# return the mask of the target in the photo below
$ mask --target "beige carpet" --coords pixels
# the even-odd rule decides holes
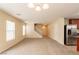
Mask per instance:
[[[74,49],[73,51],[70,47],[64,46],[55,41],[55,40],[47,38],[42,38],[44,39],[26,39],[21,42],[15,46],[3,52],[2,55],[72,55],[79,54],[77,53],[76,53]]]

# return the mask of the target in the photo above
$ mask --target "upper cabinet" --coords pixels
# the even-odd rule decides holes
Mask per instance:
[[[69,19],[69,24],[73,24],[73,20],[71,19]]]
[[[69,24],[77,24],[77,28],[79,29],[79,19],[69,19]]]

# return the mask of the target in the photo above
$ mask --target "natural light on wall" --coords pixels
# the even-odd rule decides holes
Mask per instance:
[[[26,31],[25,33],[26,29],[25,25],[23,25],[23,26],[23,35],[25,35]]]
[[[14,40],[15,38],[15,23],[11,21],[7,20],[6,23],[6,41]]]

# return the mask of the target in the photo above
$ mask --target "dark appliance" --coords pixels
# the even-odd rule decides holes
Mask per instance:
[[[74,36],[78,35],[77,34],[77,25],[75,24],[73,25],[64,25],[64,44],[67,45],[72,46],[76,45],[76,40]]]

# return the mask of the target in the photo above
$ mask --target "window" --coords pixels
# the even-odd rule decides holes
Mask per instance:
[[[15,38],[15,23],[11,21],[7,20],[6,23],[6,40],[8,41],[16,39]]]
[[[23,25],[23,35],[25,35],[25,25]]]

